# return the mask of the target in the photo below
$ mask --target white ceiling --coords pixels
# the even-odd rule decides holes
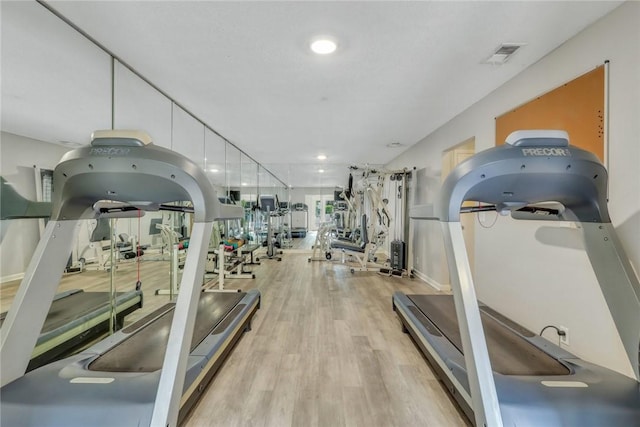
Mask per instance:
[[[521,2],[390,2],[148,1],[49,1],[50,5],[218,132],[293,186],[331,186],[345,184],[349,164],[385,164],[620,4],[620,2],[569,1]],[[90,94],[98,99],[111,88],[76,84],[88,74],[97,79],[109,77],[109,59],[71,29],[61,31],[44,8],[21,15],[2,1],[2,130],[49,141],[86,141],[85,125],[91,129],[109,127],[110,105],[102,103],[74,108],[74,98]],[[505,65],[495,66],[482,63],[503,42],[527,43]],[[316,56],[307,48],[311,39],[324,33],[338,39],[338,52],[329,56]],[[36,18],[40,33],[52,25],[51,38],[70,48],[63,52],[43,49],[37,37],[32,35]],[[78,77],[52,86],[57,73],[76,73]],[[322,163],[314,158],[321,152],[329,157]],[[404,145],[398,149],[385,147],[394,141]],[[44,92],[47,96],[46,108],[41,105]],[[328,171],[319,177],[320,167]]]

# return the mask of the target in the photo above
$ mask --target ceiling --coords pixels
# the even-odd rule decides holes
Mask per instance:
[[[570,1],[376,2],[316,1],[280,2],[216,1],[48,1],[51,6],[217,132],[264,165],[286,183],[296,186],[333,186],[345,183],[350,165],[385,164],[620,4],[616,2]],[[75,47],[67,52],[26,54],[39,48],[33,21],[17,22],[16,13],[3,1],[2,8],[2,130],[48,141],[85,141],[87,134],[81,125],[107,128],[110,106],[99,102],[73,110],[74,98],[96,92],[96,97],[110,88],[84,87],[72,79],[54,86],[45,83],[62,70],[95,77],[109,75],[108,55],[95,52],[95,48],[71,29],[63,32],[52,28],[58,39]],[[491,65],[484,62],[503,42],[527,44],[503,65]],[[309,41],[320,34],[335,37],[339,47],[333,55],[319,56],[309,51]],[[48,93],[48,110],[34,101]],[[6,43],[7,35],[20,40],[18,48]],[[46,32],[51,17],[37,29]],[[321,152],[329,158],[323,162],[315,159]],[[389,143],[401,143],[400,147],[388,148]],[[40,14],[50,14],[40,4]]]

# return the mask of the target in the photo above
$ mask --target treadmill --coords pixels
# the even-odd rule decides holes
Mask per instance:
[[[403,330],[409,333],[470,420],[479,426],[640,426],[640,384],[638,380],[638,351],[640,343],[640,285],[611,224],[607,209],[607,171],[594,154],[569,145],[568,135],[562,131],[517,131],[508,136],[506,144],[479,153],[458,165],[444,181],[438,205],[416,207],[410,212],[413,219],[439,220],[444,234],[453,295],[406,295],[397,291],[393,296],[393,307],[402,322]],[[466,200],[484,203],[479,209],[511,213],[513,219],[580,221],[586,250],[635,375],[635,379],[582,360],[477,301],[463,239],[460,218],[461,212],[475,210],[461,207]]]
[[[110,321],[109,292],[87,292],[77,289],[60,293],[54,297],[52,304],[27,367],[27,372],[73,353],[95,340],[108,331]],[[0,220],[51,218],[52,204],[48,202],[33,202],[20,195],[4,178],[0,176]],[[122,328],[125,316],[142,307],[143,297],[140,290],[116,294],[116,329]],[[0,313],[0,326],[4,322],[7,313]]]
[[[248,292],[202,293],[201,287],[209,239],[214,221],[243,217],[242,207],[221,205],[212,184],[197,165],[183,156],[152,144],[147,134],[134,131],[96,131],[90,145],[68,152],[56,167],[54,173],[55,188],[52,217],[38,246],[1,330],[0,424],[16,426],[144,426],[174,426],[185,417],[243,333],[250,328],[250,322],[260,303],[260,294],[256,289]],[[24,374],[73,243],[73,231],[79,219],[118,216],[138,216],[140,210],[191,210],[195,217],[178,298],[79,354]],[[166,203],[190,200],[194,208],[183,208]],[[107,196],[113,205],[103,201]]]
[[[305,238],[308,230],[308,206],[303,203],[295,203],[291,205],[291,236]]]
[[[55,296],[41,332],[38,339],[27,368],[27,372],[69,355],[108,332],[110,321],[110,296],[108,292],[84,292],[81,288],[63,292]],[[116,296],[116,329],[121,329],[124,325],[124,318],[143,306],[143,295],[141,290],[134,290],[129,292],[119,292]],[[5,320],[7,313],[0,313],[0,327]]]

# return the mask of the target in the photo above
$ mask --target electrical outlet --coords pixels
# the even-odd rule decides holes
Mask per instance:
[[[568,346],[569,346],[570,341],[569,340],[569,330],[568,328],[563,326],[559,326],[559,330],[563,331],[565,334],[564,336],[560,336],[560,343],[565,345]]]

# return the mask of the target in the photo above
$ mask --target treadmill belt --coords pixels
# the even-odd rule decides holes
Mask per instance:
[[[111,372],[151,372],[161,369],[167,344],[174,311],[171,310],[115,346],[106,352],[90,364],[89,370]],[[201,293],[190,351],[202,342],[237,304],[247,293]]]
[[[493,371],[505,375],[539,376],[566,375],[570,373],[568,369],[558,361],[518,335],[486,313],[481,310],[481,317],[486,338],[489,355]],[[407,295],[411,300],[437,327],[459,351],[463,354],[461,336],[459,330],[453,297],[449,295]]]
[[[53,301],[51,307],[44,324],[41,333],[46,333],[65,325],[100,308],[109,304],[109,292],[88,292],[80,291]],[[118,292],[118,296],[124,294]]]

